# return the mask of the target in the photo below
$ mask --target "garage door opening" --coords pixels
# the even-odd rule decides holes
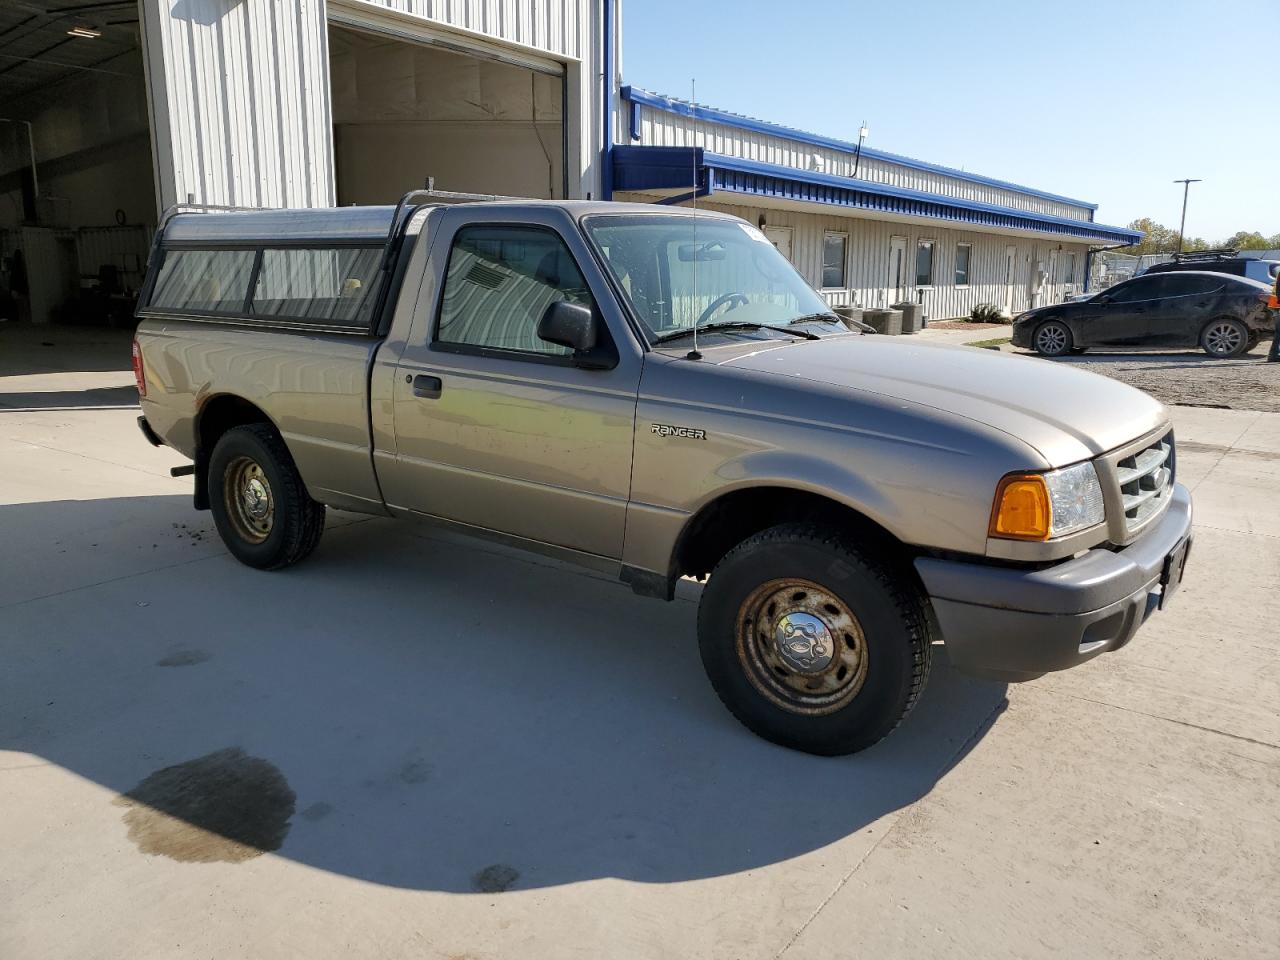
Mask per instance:
[[[129,326],[156,219],[156,201],[145,83],[136,4],[100,2],[70,14],[32,4],[0,5],[0,214],[0,317],[8,320]]]
[[[406,190],[423,187],[431,177],[439,190],[548,199],[564,198],[567,193],[565,166],[565,78],[516,64],[330,24],[329,33],[337,199],[340,205],[395,202]]]

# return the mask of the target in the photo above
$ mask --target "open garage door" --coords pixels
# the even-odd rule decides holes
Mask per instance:
[[[136,290],[140,285],[157,214],[145,82],[136,2],[113,3],[100,0],[92,4],[0,4],[0,212],[0,318],[36,321],[130,324]]]
[[[374,24],[349,25],[352,19],[335,17],[338,5],[330,13],[329,39],[337,196],[339,204],[393,203],[408,189],[423,187],[430,177],[438,189],[458,192],[555,199],[567,196],[565,162],[565,83],[562,69],[553,62],[478,45],[473,50],[424,35],[394,34]]]

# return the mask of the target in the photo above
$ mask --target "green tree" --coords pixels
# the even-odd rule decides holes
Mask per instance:
[[[1222,246],[1233,248],[1239,250],[1251,250],[1266,249],[1272,246],[1272,242],[1257,231],[1238,231],[1222,243]]]
[[[1124,253],[1138,255],[1156,253],[1169,253],[1177,251],[1177,232],[1170,229],[1149,218],[1142,218],[1133,221],[1128,225],[1130,229],[1139,230],[1144,233],[1143,239],[1138,243],[1124,249]]]

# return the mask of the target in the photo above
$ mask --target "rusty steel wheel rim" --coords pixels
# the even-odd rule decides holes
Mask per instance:
[[[270,485],[261,466],[251,458],[242,456],[236,458],[228,465],[224,483],[224,501],[228,515],[239,537],[250,543],[263,543],[270,535],[274,521],[275,505]]]
[[[810,715],[830,714],[844,707],[857,696],[865,681],[868,667],[867,646],[862,626],[847,604],[827,589],[811,581],[795,578],[769,580],[755,589],[740,606],[736,624],[736,651],[745,673],[757,690],[777,705],[792,712]]]

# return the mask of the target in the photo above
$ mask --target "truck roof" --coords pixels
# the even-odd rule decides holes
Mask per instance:
[[[335,241],[381,243],[387,240],[398,207],[391,205],[345,207],[177,213],[168,220],[163,231],[164,244],[206,243]],[[493,200],[469,202],[450,206],[508,209],[514,216],[550,206],[561,208],[576,219],[591,214],[621,214],[690,213],[689,208],[667,207],[643,203],[622,203],[598,201]],[[402,208],[410,213],[437,205],[428,203]],[[720,218],[728,215],[702,209],[698,214]]]

